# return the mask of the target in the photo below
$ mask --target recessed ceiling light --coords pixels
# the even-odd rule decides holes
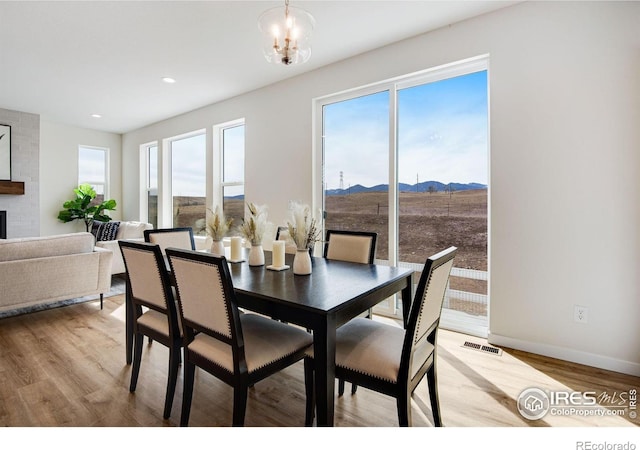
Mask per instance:
[[[96,118],[100,118],[103,116],[99,114],[92,114],[91,117]]]
[[[163,82],[171,84],[176,82],[177,81],[173,78],[169,77],[163,77],[162,80]]]

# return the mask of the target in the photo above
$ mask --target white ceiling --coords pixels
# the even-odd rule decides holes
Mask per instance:
[[[283,5],[284,1],[237,1],[0,1],[0,108],[36,113],[49,120],[87,128],[122,133],[171,117],[388,44],[516,3],[512,1],[313,1],[291,0],[291,5],[307,9],[316,19],[311,60],[300,66],[277,66],[268,64],[261,53],[262,44],[256,20],[265,9]],[[169,86],[160,80],[166,76],[174,77],[178,82]],[[99,120],[90,116],[95,113],[103,115]]]

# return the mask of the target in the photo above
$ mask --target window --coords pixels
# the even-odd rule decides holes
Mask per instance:
[[[216,185],[220,185],[217,204],[221,204],[227,218],[232,218],[235,224],[240,224],[244,216],[244,181],[245,129],[244,120],[240,119],[214,127],[214,134],[217,138],[217,144],[214,148],[214,153],[219,157],[214,159],[219,162],[219,168],[214,167],[214,172],[218,172],[220,179]]]
[[[109,196],[108,185],[108,149],[104,148],[85,146],[79,146],[78,157],[78,184],[82,184],[87,183],[92,185],[97,195],[93,202],[97,204],[103,202]]]
[[[207,137],[205,129],[177,136],[162,139],[162,144],[151,142],[140,146],[140,220],[151,222],[155,228],[178,227],[191,227],[198,238],[196,242],[205,237],[206,233],[205,221],[208,209],[220,204],[228,218],[233,218],[236,224],[240,223],[244,217],[244,151],[245,147],[244,134],[244,118],[213,126],[212,146],[207,147]]]
[[[445,305],[444,319],[460,320],[449,328],[481,335],[486,334],[487,325],[488,151],[488,102],[487,59],[474,60],[383,83],[376,86],[317,100],[322,139],[315,148],[321,149],[321,155],[316,155],[323,185],[322,192],[315,195],[322,199],[325,213],[325,229],[364,229],[378,232],[377,262],[405,266],[420,272],[427,257],[451,245],[459,247]],[[375,312],[399,316],[400,302],[392,300],[378,305]]]
[[[347,230],[362,230],[366,223],[366,231],[378,232],[376,260],[388,260],[388,199],[389,167],[389,90],[379,92],[325,105],[324,110],[324,165],[325,191],[324,204],[326,229]]]
[[[205,235],[206,199],[206,135],[202,132],[170,140],[171,168],[171,193],[173,213],[172,222],[172,227],[192,227],[195,235]]]
[[[146,212],[146,217],[143,216],[144,220],[152,224],[154,228],[158,228],[158,144],[154,144],[143,145],[142,166],[145,172],[142,179],[145,180],[144,193],[141,203],[143,206],[143,212]]]

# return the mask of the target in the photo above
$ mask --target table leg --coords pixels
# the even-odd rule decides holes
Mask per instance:
[[[315,385],[317,412],[317,426],[333,426],[334,414],[335,369],[335,355],[336,327],[335,320],[327,319],[326,325],[314,331],[314,347]]]

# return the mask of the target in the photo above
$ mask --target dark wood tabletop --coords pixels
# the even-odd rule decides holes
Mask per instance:
[[[294,275],[292,269],[277,271],[267,269],[272,260],[271,252],[265,251],[265,266],[250,267],[247,262],[229,263],[234,288],[239,306],[245,309],[267,315],[273,318],[305,327],[314,333],[315,386],[318,426],[333,426],[334,409],[335,361],[335,346],[336,328],[394,294],[401,293],[404,312],[409,310],[412,298],[412,278],[413,270],[389,266],[361,264],[329,260],[318,257],[312,257],[312,273],[308,275]],[[286,264],[292,267],[294,255],[286,254]]]

